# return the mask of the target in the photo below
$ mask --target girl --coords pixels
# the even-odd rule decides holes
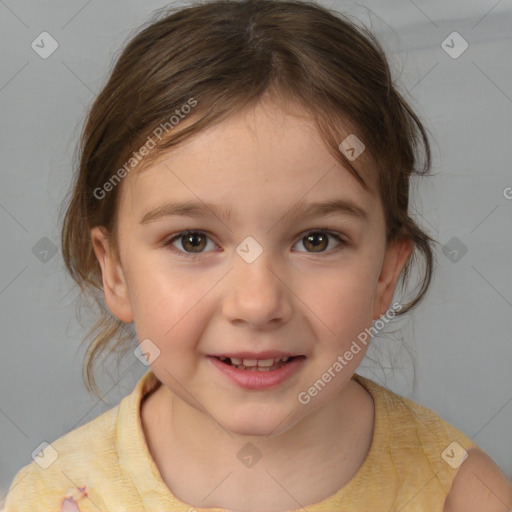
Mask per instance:
[[[512,508],[512,489],[504,474],[471,440],[427,408],[402,397],[355,373],[367,350],[369,337],[386,323],[417,305],[429,288],[433,259],[432,240],[408,215],[409,180],[414,173],[426,173],[430,165],[429,143],[422,124],[394,87],[385,56],[375,38],[341,16],[310,2],[265,0],[221,0],[186,7],[146,26],[123,50],[109,80],[92,107],[82,137],[80,166],[63,226],[63,255],[69,271],[84,293],[91,293],[102,307],[85,363],[87,388],[98,394],[92,373],[93,362],[112,340],[127,345],[132,323],[140,344],[135,357],[150,369],[118,406],[52,443],[44,445],[34,461],[16,474],[6,502],[6,511],[272,511],[506,511]],[[410,301],[394,300],[399,280],[405,285],[416,255],[425,261],[420,289]]]

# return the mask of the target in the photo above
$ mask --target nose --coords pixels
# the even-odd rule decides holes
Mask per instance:
[[[252,327],[262,329],[279,325],[288,321],[292,314],[291,288],[281,268],[281,273],[269,253],[265,251],[252,263],[247,262],[236,254],[234,258],[234,265],[225,283],[227,290],[223,304],[223,316],[231,322],[250,325]]]

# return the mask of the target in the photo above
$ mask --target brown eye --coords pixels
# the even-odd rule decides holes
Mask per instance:
[[[198,231],[189,231],[178,234],[174,237],[168,241],[166,245],[172,245],[181,252],[189,253],[190,254],[203,252],[203,251],[207,245],[209,238],[206,234]]]
[[[190,247],[192,252],[200,252],[204,248],[206,244],[205,237],[201,234],[193,232],[187,234],[182,237],[182,245],[187,251]]]
[[[304,237],[304,247],[311,247],[313,252],[321,252],[327,248],[328,244],[328,238],[322,233],[314,233]]]
[[[336,234],[322,231],[311,231],[306,236],[302,237],[298,244],[302,243],[302,244],[306,249],[306,251],[299,251],[299,252],[322,253],[331,251],[331,249],[336,250],[346,245],[346,242]],[[330,247],[328,251],[325,250],[329,247],[330,239],[334,239],[338,244],[338,246]]]
[[[207,234],[201,231],[185,231],[177,234],[167,241],[164,245],[174,247],[174,251],[180,255],[192,257],[207,252],[212,252],[207,249],[208,243],[212,244],[210,249],[216,249],[216,245]],[[326,253],[331,254],[347,245],[346,241],[336,234],[324,231],[318,230],[316,231],[311,231],[301,238],[295,245],[302,244],[307,250],[297,252],[320,253]],[[338,243],[332,248],[332,240]]]

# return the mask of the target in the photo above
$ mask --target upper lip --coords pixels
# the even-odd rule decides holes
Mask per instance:
[[[226,352],[224,353],[210,354],[214,357],[224,357],[231,358],[264,360],[267,359],[280,359],[285,357],[289,357],[300,356],[300,354],[294,354],[289,352],[270,350],[269,351],[255,352]]]

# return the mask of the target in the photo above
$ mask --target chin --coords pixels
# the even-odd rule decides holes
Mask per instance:
[[[293,427],[296,422],[293,421],[291,416],[283,416],[281,410],[281,414],[271,415],[266,415],[256,412],[249,417],[226,418],[219,422],[227,431],[235,435],[251,437],[273,437],[281,434]]]
[[[254,437],[267,437],[269,432],[273,428],[257,425],[236,425],[230,428],[225,427],[230,433],[237,436]]]

